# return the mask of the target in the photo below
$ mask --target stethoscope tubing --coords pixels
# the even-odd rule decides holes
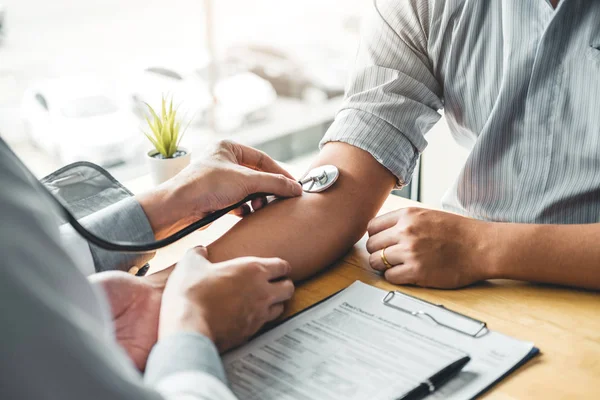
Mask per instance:
[[[258,198],[266,197],[272,195],[265,193],[255,193],[248,196],[242,200],[230,206],[212,213],[165,238],[147,243],[139,243],[120,241],[115,242],[107,240],[96,235],[83,226],[78,221],[58,197],[54,196],[40,181],[40,184],[57,205],[69,224],[73,227],[74,230],[90,243],[104,250],[126,253],[150,253],[167,246],[210,224],[225,215],[246,203]],[[320,192],[326,190],[334,184],[339,175],[339,171],[335,166],[327,165],[312,170],[304,180],[299,181],[306,192]],[[323,169],[321,173],[313,173],[317,170]],[[309,185],[309,188],[304,188],[305,183]],[[315,188],[315,184],[320,184]]]
[[[52,199],[53,199],[68,222],[73,228],[78,233],[86,240],[90,243],[104,250],[127,253],[150,253],[167,246],[210,224],[225,215],[246,203],[258,198],[269,196],[269,194],[261,193],[252,194],[237,203],[223,209],[214,212],[163,239],[145,243],[137,243],[122,241],[113,242],[100,237],[91,232],[79,223],[79,222],[62,202],[62,201],[51,193],[44,187]]]

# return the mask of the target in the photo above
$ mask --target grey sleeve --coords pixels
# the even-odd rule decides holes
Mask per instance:
[[[224,369],[218,352],[214,344],[206,336],[191,332],[181,332],[162,339],[155,345],[150,354],[147,364],[144,378],[147,383],[152,385],[156,385],[166,376],[183,372],[196,370],[205,372],[219,379],[222,383],[226,385],[227,381]]]
[[[147,217],[139,203],[131,196],[100,211],[81,219],[80,223],[89,230],[102,238],[112,241],[125,241],[139,243],[154,241],[155,237]],[[69,224],[62,226],[60,230],[64,245],[75,258],[79,261],[82,272],[88,275],[94,272],[100,272],[110,270],[128,271],[132,266],[141,267],[153,257],[155,253],[132,254],[107,251],[91,244],[77,234]],[[90,260],[94,267],[88,266]]]
[[[428,16],[427,2],[382,0],[372,1],[364,20],[361,40],[354,68],[347,85],[345,102],[321,143],[321,147],[329,142],[345,142],[368,152],[398,178],[398,187],[409,183],[419,155],[427,145],[424,135],[440,118],[438,110],[442,108],[442,88],[435,76],[427,49]]]
[[[124,352],[116,343],[107,305],[101,293],[96,292],[61,245],[56,219],[51,214],[52,206],[32,184],[24,173],[24,168],[0,140],[0,187],[11,187],[0,192],[0,253],[3,257],[0,272],[0,344],[0,399],[93,400],[166,400],[230,399],[235,398],[222,381],[220,362],[216,362],[214,353],[201,337],[189,340],[184,337],[177,345],[166,342],[165,347],[177,347],[177,352],[170,356],[166,354],[158,357],[159,362],[170,366],[155,373],[152,387],[146,384]],[[178,357],[184,353],[197,354],[196,358],[179,362]],[[169,338],[175,343],[178,335]],[[207,348],[205,361],[202,350]]]
[[[123,200],[89,216],[82,219],[80,223],[101,237],[113,241],[126,241],[140,243],[154,241],[155,237],[147,217],[139,203],[132,197]],[[99,248],[94,245],[89,245],[95,267],[97,272],[116,269],[124,271],[128,271],[133,266],[141,267],[153,257],[155,253],[131,254],[107,251]]]
[[[8,254],[11,258],[16,255],[22,262],[17,265],[11,263],[0,271],[0,301],[3,305],[0,312],[2,321],[0,356],[0,398],[4,399],[89,400],[164,399],[160,394],[144,386],[141,378],[114,341],[109,340],[109,333],[91,314],[93,292],[86,285],[83,275],[70,277],[72,286],[65,290],[60,290],[51,280],[67,278],[53,273],[38,273],[38,268],[53,267],[55,262],[69,260],[58,251],[53,252],[49,242],[41,235],[32,235],[28,240],[29,245],[43,253],[47,261],[34,264],[33,258],[15,252]],[[61,268],[70,270],[74,274],[80,272],[73,266],[62,264]],[[70,296],[76,291],[88,298]]]

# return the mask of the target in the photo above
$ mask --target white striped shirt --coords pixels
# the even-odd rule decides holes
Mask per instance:
[[[438,111],[444,109],[453,136],[458,143],[470,149],[471,153],[455,183],[442,200],[445,209],[485,220],[536,223],[591,223],[600,221],[600,0],[562,0],[556,10],[545,0],[375,0],[366,19],[354,71],[348,86],[345,103],[323,141],[343,141],[366,150],[398,177],[400,185],[409,180],[419,154],[427,145],[424,135],[440,118]]]

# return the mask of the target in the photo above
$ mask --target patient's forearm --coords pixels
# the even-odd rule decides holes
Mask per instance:
[[[493,259],[489,266],[494,269],[490,273],[490,277],[514,279],[559,284],[600,290],[600,251],[598,245],[600,238],[600,223],[582,225],[545,225],[523,224],[493,224],[494,233],[492,237],[496,243]]]
[[[340,178],[333,187],[322,193],[316,194],[305,194],[300,197],[276,202],[241,221],[225,235],[209,246],[209,256],[212,261],[221,261],[241,256],[280,257],[290,262],[293,268],[292,279],[297,280],[306,278],[341,257],[364,233],[370,219],[374,217],[395,184],[395,177],[383,167],[368,153],[355,147],[341,143],[330,143],[325,146],[312,166],[332,164],[340,169]]]

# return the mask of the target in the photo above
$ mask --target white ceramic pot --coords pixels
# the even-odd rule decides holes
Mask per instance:
[[[178,150],[186,153],[185,155],[175,158],[163,159],[152,157],[158,153],[155,149],[148,152],[146,156],[149,167],[152,180],[155,185],[158,185],[168,180],[177,174],[188,165],[190,164],[191,158],[191,152],[187,149],[179,146]]]

